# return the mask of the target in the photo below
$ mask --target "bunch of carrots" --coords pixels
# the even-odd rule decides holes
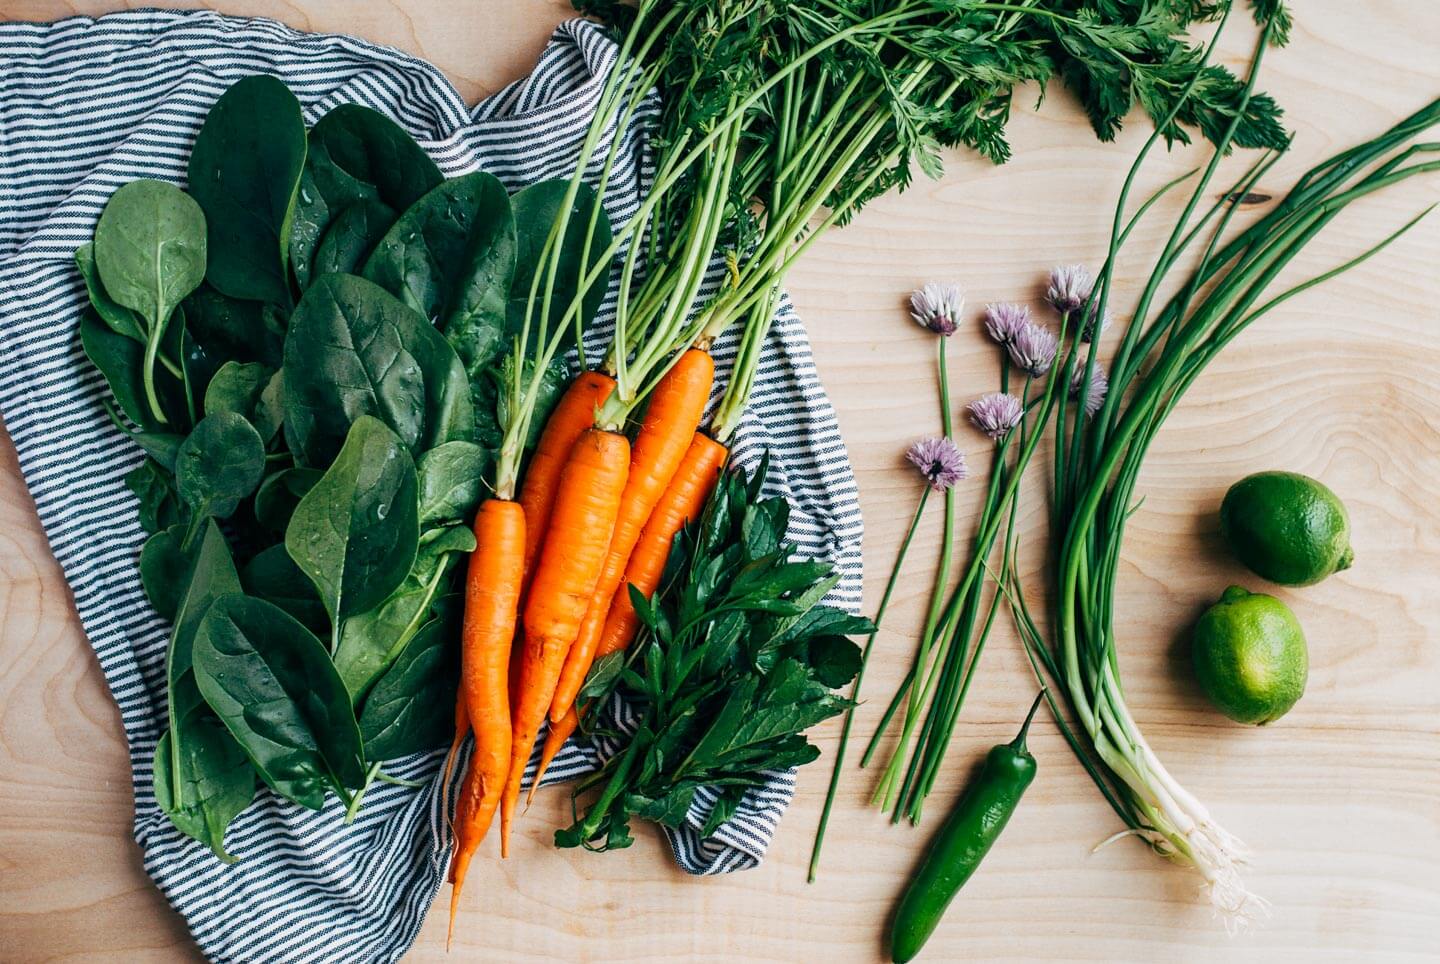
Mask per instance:
[[[524,360],[503,390],[512,418],[501,446],[494,494],[479,507],[474,524],[477,545],[466,576],[461,678],[448,774],[467,735],[474,735],[474,747],[455,809],[451,929],[470,862],[500,811],[501,855],[506,856],[523,774],[544,721],[551,723],[531,792],[558,751],[579,726],[577,698],[595,659],[627,648],[639,626],[629,587],[649,597],[657,589],[674,537],[702,508],[718,479],[729,448],[701,428],[716,370],[708,348],[713,338],[694,317],[720,226],[688,236],[681,258],[650,273],[632,300],[626,293],[654,209],[651,204],[616,231],[607,251],[585,251],[578,269],[563,264],[559,243],[577,218],[590,217],[590,238],[601,206],[577,207],[583,175],[607,124],[618,110],[622,126],[654,86],[637,59],[623,56],[582,147],[580,163],[536,270],[514,353]],[[543,375],[580,316],[585,292],[605,276],[627,240],[616,332],[602,365],[586,367],[581,339],[581,370],[551,413],[521,479],[520,461]],[[685,164],[696,169],[716,165],[714,149],[697,151]],[[576,292],[569,305],[555,303],[558,289]],[[608,176],[602,175],[595,195],[602,198]],[[719,183],[729,171],[713,170],[709,176]]]

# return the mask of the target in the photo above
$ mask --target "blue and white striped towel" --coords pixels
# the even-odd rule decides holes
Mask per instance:
[[[0,408],[51,546],[73,590],[78,613],[122,714],[134,770],[135,832],[148,871],[211,959],[227,961],[392,961],[410,946],[441,883],[448,856],[434,753],[400,762],[395,776],[428,781],[423,791],[376,784],[354,826],[343,827],[337,801],[318,814],[293,806],[264,790],[232,826],[226,843],[241,862],[227,867],[173,829],[154,803],[150,761],[164,722],[164,656],[169,626],[148,607],[135,563],[144,536],[123,477],[142,457],[107,421],[102,411],[103,379],[83,357],[74,331],[85,295],[71,255],[90,235],[104,203],[119,185],[140,176],[182,182],[190,144],[207,109],[232,82],[251,73],[273,73],[297,93],[310,123],[338,104],[354,102],[377,108],[408,128],[448,176],[485,168],[514,190],[538,179],[567,176],[616,48],[595,25],[577,19],[559,27],[533,73],[471,109],[437,68],[398,51],[342,36],[305,34],[274,22],[196,13],[144,11],[42,24],[0,23]],[[832,409],[820,385],[804,331],[786,301],[764,349],[758,384],[734,453],[751,467],[767,449],[772,453],[771,490],[792,500],[791,535],[806,555],[835,561],[844,575],[831,600],[855,610],[860,603],[860,519],[855,483]],[[793,773],[776,773],[768,785],[750,793],[734,818],[703,842],[693,828],[669,834],[677,862],[692,874],[712,874],[754,866],[763,854],[794,789]],[[622,163],[604,202],[617,224],[632,215],[648,185],[647,125],[654,106],[620,134]],[[594,767],[594,751],[572,745],[549,771],[559,781]],[[591,336],[597,348],[608,336],[614,305],[608,301]],[[721,383],[735,349],[733,339],[716,347]],[[712,801],[699,800],[689,817],[699,828]]]

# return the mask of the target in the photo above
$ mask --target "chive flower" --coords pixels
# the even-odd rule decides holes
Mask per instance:
[[[952,440],[946,437],[927,437],[913,443],[906,452],[906,459],[916,467],[934,491],[944,492],[969,476],[964,454]]]
[[[1030,322],[1030,310],[1028,306],[1014,303],[999,303],[986,305],[984,325],[987,334],[996,342],[1003,346],[1008,346],[1023,327]]]
[[[1093,417],[1101,408],[1108,392],[1108,377],[1104,369],[1096,365],[1090,375],[1090,379],[1083,406],[1086,417]],[[1085,387],[1086,366],[1082,363],[1076,367],[1071,379],[1069,393],[1071,398],[1078,399],[1081,392]]]
[[[1097,304],[1092,302],[1086,312],[1085,321],[1081,329],[1080,337],[1082,342],[1088,343],[1094,340],[1110,328],[1113,322],[1113,316],[1108,306],[1099,320],[1098,331],[1095,319]]]
[[[1062,313],[1070,312],[1078,309],[1088,301],[1093,287],[1093,280],[1089,272],[1083,265],[1076,264],[1067,266],[1057,266],[1051,270],[1046,295],[1047,300],[1058,311]]]
[[[1024,407],[1021,401],[1013,395],[998,392],[984,395],[969,404],[968,409],[973,424],[992,440],[999,441],[1020,423],[1024,414]]]
[[[1058,346],[1057,337],[1046,328],[1028,321],[1018,331],[1007,345],[1011,361],[1018,368],[1033,377],[1039,377],[1048,372],[1056,357]]]
[[[916,323],[943,337],[949,337],[958,329],[964,307],[964,290],[957,284],[930,282],[910,295],[910,314]]]

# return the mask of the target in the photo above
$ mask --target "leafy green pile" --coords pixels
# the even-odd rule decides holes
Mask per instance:
[[[301,806],[319,809],[333,790],[352,816],[384,761],[440,746],[451,736],[458,657],[457,561],[475,546],[469,524],[508,420],[497,400],[498,379],[509,377],[512,333],[534,274],[533,255],[549,235],[568,184],[543,182],[511,196],[485,172],[446,180],[418,144],[384,115],[354,104],[335,108],[307,131],[295,97],[273,77],[255,76],[238,82],[216,102],[197,137],[189,163],[189,191],[148,179],[125,184],[108,201],[91,242],[75,253],[91,301],[79,324],[83,348],[113,390],[112,417],[149,455],[127,478],[149,537],[138,560],[144,590],[158,612],[174,622],[167,660],[169,725],[154,759],[156,798],[177,827],[225,858],[223,831],[253,797],[256,778]],[[578,286],[585,237],[566,237],[559,256]],[[542,408],[562,390],[566,372],[558,367],[544,376]],[[598,252],[609,243],[603,215],[589,240]],[[586,293],[586,322],[603,294],[603,279]],[[577,200],[589,225],[596,198],[583,190]]]
[[[793,546],[784,542],[790,508],[784,497],[760,498],[765,466],[750,478],[737,471],[724,475],[698,521],[677,535],[660,588],[651,602],[631,587],[631,596],[644,626],[634,647],[598,660],[582,694],[597,708],[614,703],[608,696],[619,693],[627,704],[626,745],[573,789],[576,797],[597,786],[600,794],[570,828],[556,832],[557,846],[616,850],[632,843],[628,821],[634,816],[673,828],[681,827],[700,787],[717,788],[720,795],[699,832],[706,837],[734,814],[748,788],[764,784],[769,771],[804,765],[820,754],[802,732],[853,705],[832,691],[853,679],[860,666],[860,649],[846,637],[873,631],[870,621],[819,602],[839,579],[828,563],[792,560]]]

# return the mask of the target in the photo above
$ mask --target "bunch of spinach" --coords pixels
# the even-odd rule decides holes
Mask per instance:
[[[635,716],[624,725],[628,742],[596,772],[575,785],[575,797],[599,787],[599,793],[570,828],[556,832],[556,846],[603,850],[629,847],[631,816],[676,829],[684,824],[702,786],[720,792],[699,830],[706,837],[735,813],[748,789],[765,783],[768,772],[803,765],[820,755],[803,731],[853,705],[833,691],[853,679],[860,667],[860,650],[847,636],[872,632],[871,621],[819,602],[838,580],[828,563],[792,559],[793,547],[784,541],[790,506],[783,497],[760,498],[765,466],[749,479],[738,470],[724,475],[698,521],[677,534],[660,589],[651,601],[632,588],[630,593],[644,627],[634,647],[598,660],[582,693],[594,707],[613,707],[618,694]],[[586,724],[610,710],[587,713]]]
[[[506,425],[495,387],[511,365],[512,303],[526,296],[534,267],[523,260],[548,237],[565,184],[544,182],[510,196],[494,176],[479,172],[446,180],[420,146],[389,118],[359,105],[337,106],[307,130],[294,94],[272,76],[237,81],[214,105],[195,139],[185,190],[152,179],[127,183],[112,196],[76,262],[90,300],[78,327],[83,348],[114,393],[109,415],[148,455],[126,478],[148,538],[137,562],[151,604],[174,623],[167,656],[167,728],[155,752],[154,785],[158,803],[178,828],[226,859],[224,830],[252,799],[258,780],[300,806],[320,810],[334,792],[352,817],[383,762],[444,745],[451,734],[458,663],[458,560],[475,545],[470,526]],[[541,416],[563,389],[568,373],[560,366],[547,374]],[[582,259],[582,237],[566,242],[563,257]]]

